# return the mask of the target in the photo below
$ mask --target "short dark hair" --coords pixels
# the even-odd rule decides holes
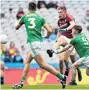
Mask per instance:
[[[29,9],[32,10],[36,10],[36,4],[34,2],[30,2],[29,5]]]
[[[77,30],[79,34],[80,33],[82,32],[82,27],[79,25],[75,25],[73,28]]]
[[[66,11],[67,10],[65,6],[60,6],[56,9],[60,10],[61,9]]]

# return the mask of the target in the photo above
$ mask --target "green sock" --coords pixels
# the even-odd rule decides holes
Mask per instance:
[[[22,77],[21,80],[21,82],[24,82],[25,81],[25,77]]]
[[[63,74],[63,71],[60,71],[61,74]]]
[[[63,75],[59,72],[56,76],[61,80],[63,79]]]
[[[71,80],[72,83],[76,83],[76,80]]]

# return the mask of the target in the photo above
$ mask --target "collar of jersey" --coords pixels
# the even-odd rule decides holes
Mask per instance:
[[[75,36],[81,35],[81,33],[77,34]]]
[[[31,11],[28,13],[35,13],[35,11]]]

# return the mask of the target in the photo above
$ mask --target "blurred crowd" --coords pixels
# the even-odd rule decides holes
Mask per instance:
[[[0,55],[1,59],[5,62],[18,62],[22,63],[25,58],[25,56],[27,52],[23,44],[20,49],[19,51],[19,49],[15,47],[15,43],[13,42],[11,42],[9,46],[9,48],[8,48],[3,45],[1,45]],[[44,1],[38,1],[37,3],[37,7],[38,9],[45,8],[50,9],[48,8],[53,8],[57,9],[58,3],[58,2],[51,1],[48,3],[47,3]],[[82,22],[84,23],[82,24],[85,24],[87,28],[88,31],[89,29],[89,10],[86,10],[86,12]],[[8,13],[10,14],[7,16],[6,17],[4,13],[1,13],[0,18],[8,18],[8,19],[12,17],[13,19],[13,8],[9,8]],[[23,8],[20,7],[18,10],[18,11],[15,17],[16,17],[17,20],[19,20],[25,13],[23,9]],[[50,37],[51,40],[52,38],[52,40],[56,38],[56,36],[55,36],[57,33],[57,31],[55,27],[54,34],[53,33]],[[44,35],[45,37],[45,30],[43,30]]]
[[[37,9],[46,8],[46,9],[53,8],[57,9],[58,5],[64,5],[64,3],[63,2],[59,3],[56,1],[52,1],[50,0],[47,4],[46,0],[44,1],[38,1],[37,4]],[[83,20],[83,25],[84,23],[87,28],[88,31],[89,29],[89,10],[86,10]],[[25,13],[22,7],[19,7],[18,10],[17,14],[15,16],[18,21]],[[13,15],[13,8],[9,8],[9,12],[8,10],[9,15],[8,16],[4,14],[5,13],[1,13],[0,17],[2,18],[9,17],[7,16],[14,18],[13,17],[12,13]]]
[[[83,20],[83,24],[85,24],[87,28],[88,32],[89,30],[89,10],[86,10],[86,12]]]
[[[0,57],[3,62],[11,62],[15,63],[16,62],[23,63],[24,58],[25,59],[27,52],[24,46],[21,46],[20,50],[16,48],[15,43],[13,42],[11,42],[8,49],[5,45],[1,44],[0,47]]]
[[[53,2],[52,1],[47,4],[46,5],[45,1],[38,1],[37,6],[38,9],[45,8],[49,9],[50,8],[56,8],[57,10],[57,4]],[[18,20],[25,14],[23,10],[23,8],[19,7],[18,11],[16,15],[16,19]],[[12,17],[13,12],[13,8],[9,8],[9,12],[8,10],[9,16],[11,16]],[[5,16],[4,13],[1,13],[0,17],[2,18],[9,17],[7,16]]]
[[[0,45],[1,48],[0,53],[1,60],[5,62],[5,63],[10,62],[18,62],[23,63],[24,58],[25,59],[27,51],[26,50],[23,44],[20,49],[19,51],[18,47],[17,49],[14,42],[10,42],[10,44],[8,48],[4,45]],[[18,21],[25,13],[22,7],[19,7],[16,15],[14,17],[13,14],[13,8],[9,8],[8,11],[8,15],[4,14],[6,13],[1,13],[0,16],[0,18],[7,18],[10,22],[10,19],[15,17]],[[53,2],[52,1],[47,4],[45,1],[38,1],[37,6],[38,9],[45,8],[49,9],[50,8],[56,8],[57,10],[57,4]],[[43,38],[44,40],[45,38],[46,34],[45,36],[46,33],[44,29],[42,30]],[[53,39],[57,38],[55,37],[57,36],[53,34],[50,36],[50,40]],[[57,30],[55,28],[54,33],[57,34]],[[48,38],[47,36],[46,38]]]

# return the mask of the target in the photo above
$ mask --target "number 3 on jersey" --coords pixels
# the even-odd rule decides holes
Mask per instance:
[[[27,27],[31,29],[35,28],[35,18],[29,18],[28,20],[30,23],[31,24]]]

